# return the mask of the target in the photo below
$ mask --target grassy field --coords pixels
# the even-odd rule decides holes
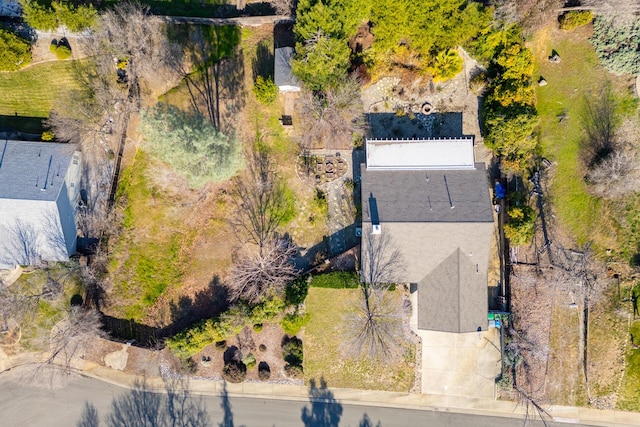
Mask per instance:
[[[55,102],[63,93],[76,86],[74,78],[74,63],[70,61],[54,61],[31,66],[23,70],[14,72],[0,72],[0,116],[17,116],[47,118]]]
[[[599,250],[615,247],[614,225],[607,215],[609,206],[598,199],[588,194],[583,178],[585,173],[579,158],[579,150],[583,132],[581,120],[585,96],[598,89],[608,80],[612,80],[619,95],[622,96],[625,89],[616,84],[615,77],[600,66],[595,52],[588,39],[590,28],[585,27],[572,32],[567,32],[551,29],[539,33],[532,46],[534,53],[536,69],[536,78],[542,77],[548,82],[548,86],[538,87],[537,97],[540,120],[540,141],[544,154],[557,163],[553,172],[552,193],[554,209],[562,225],[566,226],[581,244],[593,240]],[[550,63],[547,59],[553,49],[562,57],[561,63]]]
[[[324,378],[329,387],[343,387],[407,392],[413,386],[415,354],[413,350],[408,351],[404,360],[388,364],[374,363],[365,358],[355,359],[344,358],[341,354],[340,345],[344,336],[343,315],[356,303],[360,289],[332,289],[311,287],[306,302],[306,309],[312,316],[312,321],[305,327],[304,344],[304,360],[305,380],[306,384],[312,379]],[[399,300],[401,295],[400,291],[395,292]]]
[[[123,222],[124,228],[123,236],[112,253],[110,264],[113,285],[112,296],[116,303],[112,309],[116,316],[137,321],[144,321],[150,307],[157,302],[159,297],[171,287],[179,287],[183,261],[183,251],[191,247],[194,236],[193,231],[185,227],[180,217],[173,208],[173,204],[177,202],[169,193],[160,189],[149,180],[148,173],[154,167],[151,158],[140,150],[134,163],[122,174],[118,190],[118,196],[120,200],[126,199]]]

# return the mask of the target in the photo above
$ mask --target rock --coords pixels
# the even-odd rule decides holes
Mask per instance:
[[[538,81],[539,86],[541,86],[542,87],[547,85],[548,84],[546,80],[544,79],[540,79],[539,83]]]
[[[104,358],[105,365],[111,368],[116,370],[123,371],[126,367],[128,359],[128,345],[124,344],[121,350],[106,354]]]
[[[554,54],[548,58],[549,62],[554,63],[560,63],[561,61],[561,60],[560,56],[556,53],[557,54]]]

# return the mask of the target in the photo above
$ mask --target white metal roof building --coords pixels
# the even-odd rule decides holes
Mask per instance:
[[[473,145],[473,137],[465,137],[461,138],[413,139],[366,139],[366,168],[372,170],[386,169],[393,170],[427,170],[431,169],[454,170],[468,169],[472,171],[475,167]]]
[[[73,144],[16,141],[6,140],[0,142],[0,268],[13,268],[16,264],[28,265],[43,261],[65,261],[76,252],[77,220],[77,208],[80,195],[81,163],[81,154]]]

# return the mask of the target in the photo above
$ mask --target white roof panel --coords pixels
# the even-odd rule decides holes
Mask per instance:
[[[463,138],[417,139],[366,139],[366,161],[367,169],[417,170],[440,169],[446,170],[473,169],[474,165],[473,137]]]

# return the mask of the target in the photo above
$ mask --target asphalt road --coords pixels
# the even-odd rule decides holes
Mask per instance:
[[[204,396],[190,396],[190,400],[197,403],[210,422],[204,425],[227,427],[256,426],[336,427],[341,426],[374,427],[409,426],[477,426],[481,427],[522,426],[523,419],[476,416],[447,412],[410,410],[342,404],[336,402],[332,404],[292,401],[229,397],[226,401],[220,397]],[[153,399],[142,399],[139,394],[135,400],[131,391],[92,379],[78,378],[73,380],[63,388],[51,390],[25,387],[6,379],[0,379],[0,426],[23,426],[34,427],[69,426],[96,427],[96,422],[80,423],[86,403],[90,402],[95,407],[102,426],[157,425],[157,422],[133,423],[136,411],[147,411],[146,416],[155,416],[159,411],[153,408]],[[115,423],[105,422],[106,418],[115,412],[124,422]],[[159,399],[165,396],[149,393]],[[553,427],[561,424],[547,423]],[[191,406],[186,405],[187,413]],[[535,426],[543,424],[529,423]]]

